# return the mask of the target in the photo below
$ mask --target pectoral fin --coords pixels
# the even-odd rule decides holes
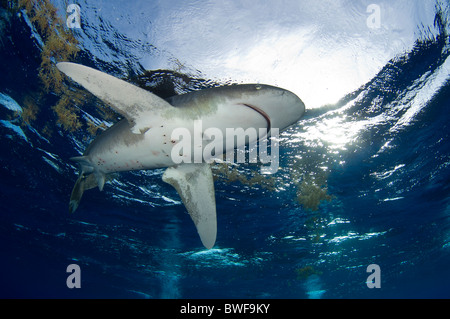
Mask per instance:
[[[173,186],[178,192],[196,227],[204,246],[209,249],[213,247],[215,243],[217,231],[216,208],[214,186],[212,173],[209,164],[205,163],[197,164],[183,164],[173,167],[168,167],[163,176],[163,181]]]
[[[78,64],[66,62],[62,62],[57,64],[58,69],[96,96],[108,104],[115,110],[127,118],[134,133],[139,134],[151,125],[144,119],[154,117],[159,114],[173,108],[169,103],[155,95],[145,90],[100,71]]]

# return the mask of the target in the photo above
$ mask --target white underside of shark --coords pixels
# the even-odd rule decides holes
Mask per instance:
[[[196,121],[201,120],[202,128],[200,145],[192,143],[192,148],[213,147],[215,142],[223,153],[231,151],[229,144],[224,141],[217,141],[203,133],[212,128],[226,136],[225,132],[227,128],[244,128],[266,129],[266,134],[257,138],[266,138],[275,127],[280,131],[297,122],[306,110],[303,102],[293,93],[277,87],[257,84],[234,85],[201,90],[177,96],[164,100],[145,90],[119,79],[94,69],[74,63],[63,62],[57,64],[58,69],[120,113],[125,118],[115,124],[101,134],[91,143],[82,156],[71,158],[80,164],[81,172],[72,192],[69,208],[71,212],[75,211],[84,191],[97,186],[102,190],[108,173],[124,171],[162,168],[167,167],[162,179],[177,190],[196,227],[203,245],[208,249],[213,247],[216,241],[217,229],[215,195],[213,179],[208,158],[204,158],[199,162],[193,160],[194,152],[177,155],[188,157],[185,161],[178,164],[171,155],[174,146],[181,141],[172,137],[173,131],[182,128],[194,134]],[[244,146],[233,144],[234,148]]]

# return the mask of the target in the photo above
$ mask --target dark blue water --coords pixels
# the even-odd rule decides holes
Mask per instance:
[[[68,201],[78,171],[68,158],[78,155],[92,138],[84,129],[70,133],[62,128],[51,108],[60,98],[55,92],[44,92],[38,76],[41,49],[22,13],[1,8],[0,70],[0,126],[1,146],[0,159],[0,296],[4,298],[18,297],[35,298],[79,297],[96,298],[450,298],[450,107],[448,12],[437,10],[435,24],[438,35],[424,34],[410,51],[394,58],[370,81],[335,104],[308,111],[302,120],[282,134],[280,144],[281,170],[273,176],[275,188],[244,185],[219,179],[215,183],[218,218],[218,240],[212,251],[203,249],[194,226],[174,189],[161,181],[162,171],[123,173],[107,183],[102,193],[96,189],[86,192],[77,213],[68,215]],[[169,95],[182,83],[184,92],[217,84],[211,80],[171,71],[159,71],[146,78],[146,86],[163,95]],[[296,199],[302,180],[318,179],[331,199],[322,201],[317,210],[307,209]],[[101,56],[93,57],[89,52],[81,50],[73,61],[107,70],[115,70]],[[66,285],[68,264],[78,264],[81,270],[81,289],[69,289]],[[366,267],[376,263],[381,269],[381,288],[368,289]],[[27,97],[35,101],[40,110],[35,119],[27,124],[18,110],[25,107]],[[143,70],[130,64],[130,81],[136,82]],[[95,118],[100,118],[93,102],[82,110]],[[241,174],[251,174],[256,170],[250,165],[241,165]]]

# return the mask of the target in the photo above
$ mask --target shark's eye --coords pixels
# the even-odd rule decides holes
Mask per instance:
[[[257,84],[256,86],[255,84],[255,89],[258,90],[260,90],[262,88],[261,85]]]

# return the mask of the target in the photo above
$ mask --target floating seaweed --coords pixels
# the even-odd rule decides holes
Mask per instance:
[[[59,122],[65,130],[73,131],[82,127],[77,110],[70,102],[78,99],[77,92],[68,89],[64,82],[64,77],[56,67],[56,62],[70,60],[75,57],[79,49],[77,41],[72,33],[66,29],[63,20],[57,14],[57,10],[49,0],[20,0],[18,3],[18,8],[24,10],[32,23],[36,28],[44,43],[41,53],[41,61],[39,69],[39,78],[43,86],[43,93],[53,92],[63,97],[52,108],[57,116]],[[39,111],[38,104],[29,101],[25,103],[25,111],[22,115],[22,121],[27,124],[35,120]]]
[[[88,119],[87,122],[87,130],[90,134],[91,136],[95,136],[98,134],[98,130],[103,131],[107,129],[107,127],[105,123],[97,124],[91,120]]]
[[[291,174],[291,179],[297,188],[297,200],[302,207],[313,212],[318,211],[320,204],[324,201],[331,201],[333,197],[328,194],[327,181],[329,173],[327,170],[319,167],[323,161],[320,154],[313,152],[309,152],[305,156],[296,158],[296,159],[292,165],[290,176]]]
[[[326,186],[318,184],[317,181],[308,176],[306,176],[298,186],[297,193],[297,199],[300,204],[306,209],[313,211],[318,211],[320,204],[324,201],[331,201],[332,197],[328,193]]]
[[[214,179],[224,181],[230,184],[231,183],[238,182],[242,184],[250,187],[254,187],[259,186],[264,188],[270,191],[274,191],[276,182],[275,178],[272,176],[267,176],[260,173],[256,170],[250,170],[249,175],[252,175],[248,178],[244,173],[240,172],[237,168],[229,164],[223,162],[221,163],[216,163],[212,166]]]
[[[36,103],[34,98],[29,95],[27,95],[24,99],[22,103],[23,105],[21,116],[22,124],[27,125],[36,120],[39,109],[39,108]]]
[[[64,129],[72,132],[80,128],[82,125],[79,119],[78,110],[72,105],[72,101],[69,95],[64,94],[57,104],[53,107],[54,112],[58,115],[58,123],[61,124]]]

